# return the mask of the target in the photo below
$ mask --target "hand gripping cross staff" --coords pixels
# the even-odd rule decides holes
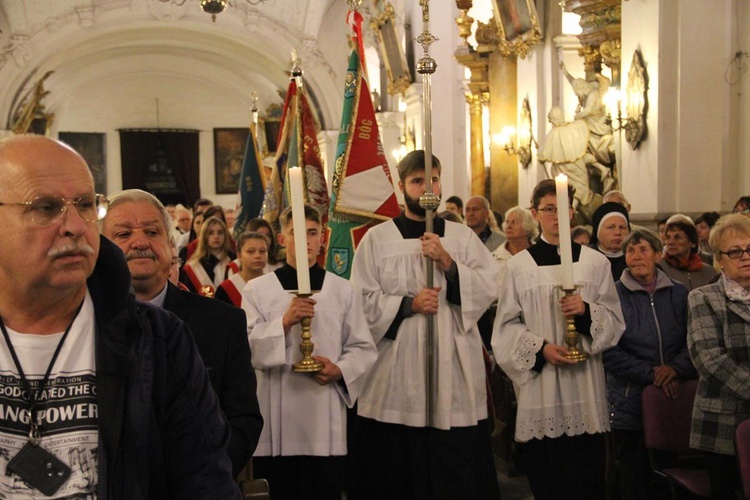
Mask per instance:
[[[419,0],[422,11],[423,32],[417,39],[425,52],[418,62],[416,67],[423,79],[423,106],[424,136],[423,140],[424,148],[426,189],[420,199],[420,205],[425,211],[425,231],[431,234],[434,230],[433,223],[434,210],[438,208],[440,201],[439,197],[433,192],[432,179],[433,158],[432,151],[431,122],[431,75],[436,71],[437,65],[435,61],[429,54],[430,45],[437,39],[429,31],[429,0]],[[435,319],[433,314],[428,314],[427,319],[427,370],[426,411],[428,426],[434,426],[436,393],[434,357],[435,335]],[[434,267],[432,259],[427,258],[426,282],[426,288],[434,288]]]

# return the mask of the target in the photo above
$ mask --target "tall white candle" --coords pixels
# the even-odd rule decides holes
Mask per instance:
[[[559,242],[561,262],[562,288],[566,290],[574,290],[573,273],[573,267],[571,235],[569,211],[568,180],[566,174],[559,174],[555,179],[558,214],[559,236]]]
[[[310,294],[311,290],[307,249],[306,221],[305,217],[304,208],[303,182],[302,171],[301,167],[291,167],[288,172],[289,174],[291,201],[293,220],[294,239],[297,277],[298,281],[298,293],[303,294]]]

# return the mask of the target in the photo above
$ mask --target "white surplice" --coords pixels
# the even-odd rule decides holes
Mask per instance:
[[[548,437],[573,436],[585,433],[606,432],[610,429],[601,352],[616,345],[624,331],[625,326],[618,296],[611,274],[609,261],[601,254],[587,247],[582,247],[579,261],[573,264],[575,282],[583,299],[590,307],[592,321],[590,338],[581,334],[583,350],[591,354],[590,358],[573,366],[556,367],[546,362],[540,373],[532,370],[544,341],[565,347],[566,322],[559,305],[561,276],[561,265],[538,266],[527,249],[509,260],[506,266],[492,338],[493,352],[498,364],[514,383],[518,407],[515,439],[521,442]]]
[[[331,273],[326,273],[322,290],[311,297],[317,301],[311,325],[312,341],[314,345],[313,356],[327,357],[340,368],[344,378],[339,382],[320,386],[309,373],[295,373],[291,367],[303,357],[299,349],[301,339],[301,326],[297,323],[285,336],[282,319],[293,297],[289,290],[285,290],[273,272],[248,282],[243,290],[242,306],[248,316],[248,336],[258,383],[257,395],[264,420],[264,424],[255,456],[338,456],[347,454],[346,427],[346,406],[352,407],[361,391],[369,370],[377,356],[362,309],[361,296],[353,290],[349,282]]]
[[[378,347],[378,359],[359,401],[358,414],[378,421],[420,427],[428,426],[426,411],[427,357],[427,317],[419,313],[404,319],[394,340],[383,338],[400,309],[403,297],[413,297],[426,286],[426,263],[419,239],[404,239],[393,221],[387,221],[369,230],[357,248],[351,275],[352,284],[362,290],[366,315],[374,339]],[[497,265],[488,250],[470,228],[461,224],[446,222],[445,236],[441,238],[442,245],[457,264],[461,306],[450,304],[446,297],[448,283],[443,273],[435,265],[434,286],[440,287],[438,312],[435,317],[436,398],[431,426],[441,429],[470,426],[487,417],[486,379],[482,353],[482,342],[475,323],[497,297],[496,273]]]

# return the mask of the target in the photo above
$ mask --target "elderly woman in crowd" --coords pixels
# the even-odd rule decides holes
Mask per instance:
[[[622,246],[627,267],[616,284],[626,325],[626,329],[617,346],[603,353],[604,368],[607,373],[607,397],[609,402],[614,446],[613,457],[616,462],[617,482],[613,485],[623,498],[650,498],[650,471],[648,454],[644,447],[641,410],[641,395],[644,388],[652,384],[661,388],[669,398],[680,397],[678,380],[696,378],[697,374],[690,360],[686,340],[688,291],[684,285],[671,279],[655,265],[661,257],[662,243],[657,234],[647,229],[636,229],[624,241]]]
[[[515,206],[506,211],[502,228],[505,233],[506,239],[505,243],[501,244],[492,254],[498,262],[500,270],[498,277],[498,283],[502,283],[504,276],[505,265],[512,256],[528,248],[538,236],[539,232],[537,224],[529,210],[519,206]]]
[[[693,410],[690,446],[706,453],[713,498],[735,498],[734,493],[740,486],[735,459],[734,437],[736,428],[741,421],[750,417],[750,219],[741,215],[728,215],[719,220],[710,233],[709,243],[723,272],[717,282],[694,291],[689,295],[688,336],[688,349],[699,374],[699,382]]]
[[[684,284],[690,290],[710,283],[717,273],[713,268],[702,261],[699,254],[699,240],[697,230],[692,220],[683,214],[675,214],[668,219],[665,230],[665,250],[660,266],[668,276]]]
[[[188,289],[201,295],[213,297],[217,287],[228,277],[228,266],[236,256],[232,249],[232,245],[225,222],[216,216],[206,219],[202,226],[196,249],[183,268],[184,274],[183,282]]]
[[[615,202],[608,202],[602,204],[595,212],[592,218],[593,229],[589,246],[605,255],[610,262],[613,279],[617,282],[626,266],[625,258],[622,249],[622,243],[630,231],[629,217],[627,210],[622,204]]]

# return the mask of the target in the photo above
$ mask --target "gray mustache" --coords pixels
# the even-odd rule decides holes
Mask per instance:
[[[84,242],[77,242],[77,243],[51,249],[48,253],[48,257],[53,258],[71,255],[91,255],[95,253],[95,251],[91,246]]]
[[[129,261],[134,259],[143,258],[149,258],[153,260],[158,259],[155,253],[149,250],[132,250],[126,254],[126,260]]]

